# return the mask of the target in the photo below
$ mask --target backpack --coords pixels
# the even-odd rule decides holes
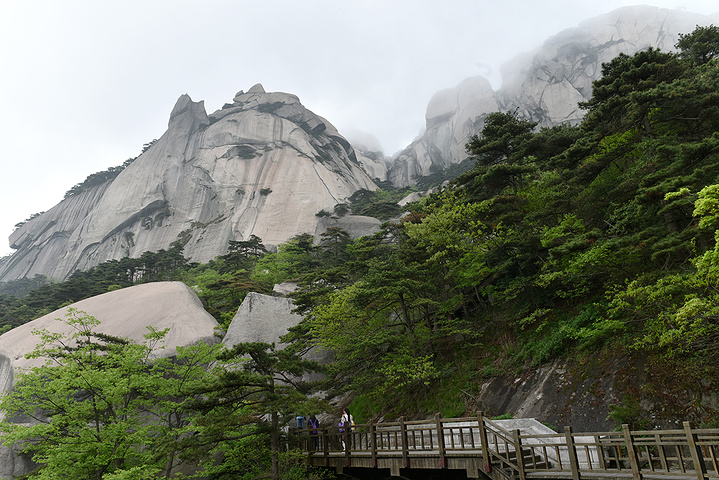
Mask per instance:
[[[308,422],[308,427],[312,429],[314,433],[317,433],[317,430],[319,426],[319,420],[317,419],[309,419]]]

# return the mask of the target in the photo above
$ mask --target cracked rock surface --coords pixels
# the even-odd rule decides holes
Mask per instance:
[[[184,256],[194,262],[206,262],[226,252],[230,240],[247,240],[252,234],[260,237],[267,246],[279,245],[298,233],[315,233],[320,209],[330,210],[360,188],[375,189],[375,184],[362,168],[352,147],[328,121],[306,109],[296,96],[284,93],[268,93],[258,84],[245,93],[239,92],[231,104],[208,116],[202,102],[195,102],[187,95],[180,96],[170,116],[168,128],[164,135],[114,179],[67,198],[48,211],[22,225],[10,236],[11,245],[18,250],[0,266],[0,282],[42,274],[59,281],[78,269],[85,270],[103,262],[124,257],[138,257],[144,252],[170,248],[171,244],[181,238],[186,240]]]

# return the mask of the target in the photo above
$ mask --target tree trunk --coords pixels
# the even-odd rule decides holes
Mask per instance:
[[[271,459],[271,480],[279,480],[279,455],[278,448],[279,450],[278,427],[278,415],[274,411],[271,415],[271,430],[270,437]]]
[[[277,412],[273,411],[271,414],[271,427],[270,438],[271,460],[271,480],[279,480],[279,448],[278,427],[279,421]],[[270,393],[274,396],[275,390],[274,378],[271,374],[269,379]]]

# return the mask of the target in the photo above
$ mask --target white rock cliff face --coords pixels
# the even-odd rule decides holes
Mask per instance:
[[[483,76],[466,79],[454,88],[438,92],[429,103],[426,113],[426,130],[422,136],[394,157],[387,178],[396,186],[412,185],[414,177],[428,175],[432,166],[443,167],[460,162],[468,157],[464,147],[472,136],[480,132],[486,115],[496,111],[515,111],[521,116],[545,126],[579,122],[584,114],[576,105],[591,98],[593,81],[601,77],[601,65],[622,53],[630,55],[649,47],[659,48],[664,51],[672,51],[680,33],[690,33],[698,25],[719,24],[719,13],[711,16],[647,6],[623,7],[604,15],[587,20],[576,28],[563,31],[547,40],[543,45],[532,52],[518,56],[502,67],[503,85],[495,92]]]
[[[244,240],[255,234],[268,246],[280,244],[298,233],[315,233],[318,218],[314,215],[322,209],[330,210],[360,188],[375,189],[376,185],[361,167],[353,148],[330,123],[306,109],[293,94],[266,93],[260,84],[248,91],[238,93],[231,104],[208,116],[202,102],[194,102],[186,94],[179,98],[171,114],[167,132],[113,180],[66,199],[45,213],[21,226],[10,236],[11,245],[18,250],[0,268],[0,280],[5,281],[38,274],[61,280],[77,269],[84,270],[111,259],[140,256],[143,252],[169,248],[175,240],[189,238],[183,253],[192,261],[205,262],[225,253],[230,240]]]

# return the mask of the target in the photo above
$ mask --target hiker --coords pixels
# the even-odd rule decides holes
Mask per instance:
[[[305,417],[303,416],[296,416],[296,431],[299,433],[303,428],[304,430],[304,425]]]
[[[348,408],[344,407],[342,415],[339,424],[340,427],[339,432],[341,434],[342,442],[342,446],[343,450],[347,450],[350,446],[351,437],[350,433],[353,429],[354,424],[354,420]]]
[[[318,435],[319,425],[319,421],[315,415],[312,415],[309,419],[307,423],[308,429],[312,429],[310,433],[312,438],[312,447],[313,451],[317,451],[319,446],[319,439]]]

